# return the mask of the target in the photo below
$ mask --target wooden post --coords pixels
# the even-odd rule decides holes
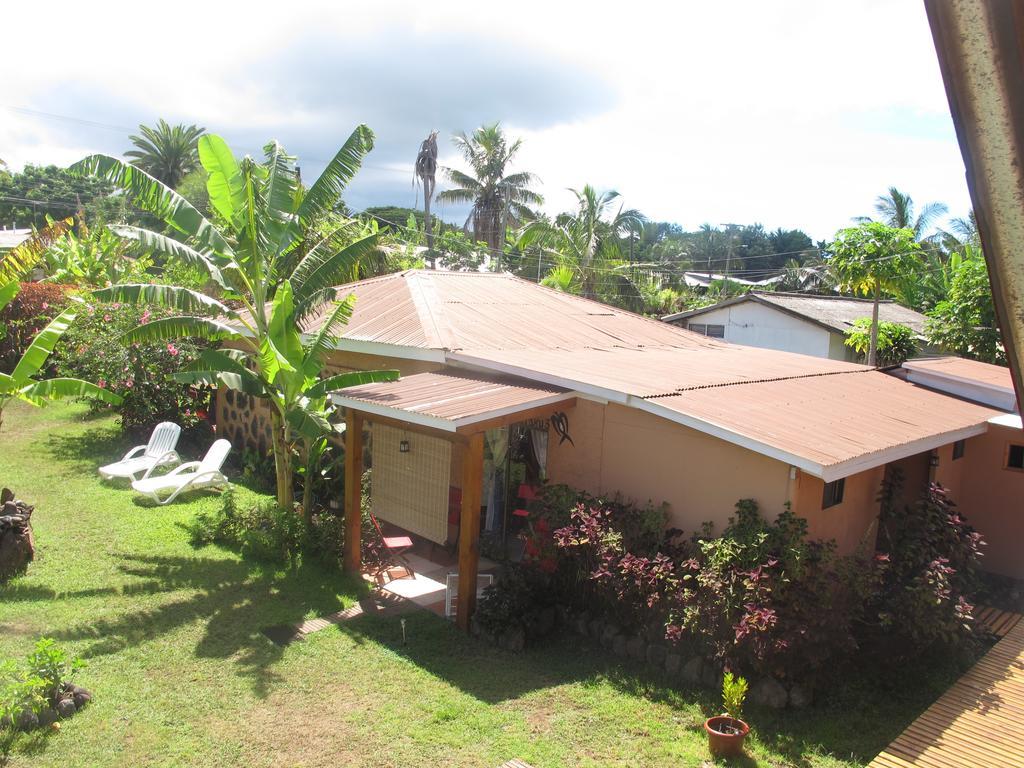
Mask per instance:
[[[344,481],[344,545],[343,566],[346,573],[359,574],[361,565],[361,501],[362,493],[361,482],[363,471],[363,417],[361,412],[348,408],[346,414]]]
[[[483,451],[484,433],[478,432],[470,435],[464,449],[462,468],[462,498],[460,518],[458,584],[457,623],[462,630],[468,631],[471,617],[475,609],[479,560],[480,512],[482,497]]]

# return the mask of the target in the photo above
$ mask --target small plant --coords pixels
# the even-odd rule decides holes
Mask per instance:
[[[723,678],[722,694],[723,706],[727,715],[735,720],[741,720],[743,706],[748,690],[747,680],[741,676],[737,677],[731,672],[726,672]]]
[[[57,697],[63,684],[67,682],[77,671],[85,666],[85,662],[77,658],[70,657],[65,650],[59,647],[54,639],[44,637],[38,640],[33,650],[27,658],[27,663],[30,677],[37,677],[45,683],[45,696],[51,700]]]

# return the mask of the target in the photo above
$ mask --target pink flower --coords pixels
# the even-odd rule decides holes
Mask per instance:
[[[43,310],[45,310],[49,308],[49,304],[47,302],[43,302],[41,306]]]
[[[107,382],[103,379],[99,379],[97,382],[97,386],[101,388],[106,388]]]
[[[147,308],[140,317],[140,322],[143,323],[149,322],[148,321],[151,316],[150,312]]]
[[[168,352],[173,356],[177,356],[179,354],[179,350],[171,343],[167,343],[167,348]]]
[[[131,389],[132,388],[134,383],[132,379],[129,379],[125,381],[125,387],[129,389]]]
[[[104,315],[104,322],[108,322],[108,323],[112,321],[112,316],[108,313]]]

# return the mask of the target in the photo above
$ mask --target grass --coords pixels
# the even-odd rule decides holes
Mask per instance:
[[[288,571],[266,570],[218,547],[192,548],[185,526],[200,512],[220,504],[215,494],[189,496],[167,508],[144,504],[125,488],[101,483],[94,469],[126,448],[111,417],[87,418],[84,407],[72,404],[37,410],[15,405],[8,411],[0,441],[0,482],[34,505],[37,558],[25,576],[0,589],[0,657],[23,656],[38,636],[47,634],[89,662],[77,680],[94,692],[95,702],[57,731],[21,737],[9,761],[14,766],[493,766],[517,756],[536,766],[700,766],[708,757],[701,721],[720,706],[704,691],[677,690],[575,638],[514,656],[462,636],[440,618],[420,612],[407,615],[407,646],[397,617],[363,617],[316,633],[283,649],[266,640],[260,628],[337,611],[360,597],[362,586],[325,566],[309,563]],[[748,709],[754,732],[745,766],[863,766],[949,683],[956,671],[944,669],[888,682],[854,680],[804,712],[771,713]],[[255,501],[258,495],[240,488],[239,504]]]

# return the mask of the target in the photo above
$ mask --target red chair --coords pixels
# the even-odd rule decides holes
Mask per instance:
[[[369,516],[388,553],[400,561],[411,576],[413,573],[412,569],[405,557],[405,553],[413,547],[413,542],[411,538],[407,536],[385,536],[379,523],[374,515],[371,512]]]
[[[518,489],[518,497],[525,501],[531,501],[539,498],[537,488],[524,482]]]

